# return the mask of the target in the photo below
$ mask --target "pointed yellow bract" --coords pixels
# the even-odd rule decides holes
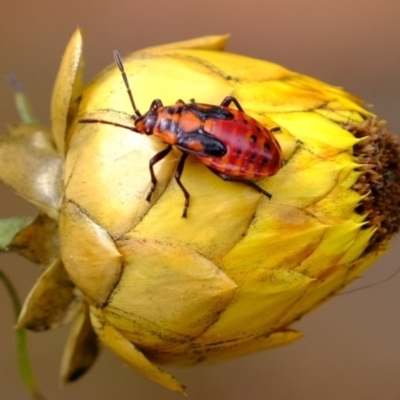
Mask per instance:
[[[89,307],[82,301],[81,308],[77,314],[66,344],[64,350],[61,363],[61,379],[62,383],[68,383],[76,380],[90,368],[96,359],[99,352],[99,345],[96,334],[92,325],[90,318]]]
[[[121,333],[111,325],[98,316],[96,310],[93,310],[92,315],[92,324],[102,343],[108,346],[130,366],[148,378],[160,384],[169,389],[177,392],[184,393],[185,389],[178,381],[169,374],[159,368],[145,357],[142,352]]]
[[[65,141],[66,133],[69,127],[70,121],[76,109],[75,100],[82,90],[83,82],[83,68],[82,51],[83,43],[81,30],[77,29],[69,42],[64,54],[60,68],[58,72],[52,95],[51,106],[51,112],[52,130],[57,148],[60,154],[64,154],[65,148]]]
[[[115,287],[121,275],[123,267],[123,262],[121,254],[119,253],[108,232],[94,221],[88,217],[87,212],[79,207],[73,201],[68,201],[63,205],[60,221],[60,231],[66,233],[61,238],[61,254],[66,269],[70,277],[76,285],[87,297],[90,302],[100,306],[106,303],[112,291]],[[83,264],[86,268],[81,268]]]

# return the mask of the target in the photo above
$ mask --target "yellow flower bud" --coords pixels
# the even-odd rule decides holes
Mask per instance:
[[[235,182],[225,182],[215,175],[193,154],[188,157],[181,180],[191,196],[188,218],[181,218],[184,197],[174,177],[181,152],[176,148],[154,167],[158,183],[150,201],[145,201],[151,185],[149,160],[166,146],[157,138],[107,124],[80,123],[86,119],[96,119],[134,127],[133,111],[120,70],[113,64],[81,92],[81,37],[77,32],[69,44],[54,91],[52,113],[54,141],[60,155],[65,155],[63,196],[59,221],[60,252],[45,275],[70,279],[79,291],[65,284],[65,293],[58,302],[58,309],[80,310],[63,362],[64,380],[74,380],[78,371],[89,367],[98,349],[93,347],[85,360],[77,360],[76,355],[84,352],[81,342],[94,343],[95,335],[137,371],[170,389],[183,392],[183,386],[157,365],[187,365],[224,360],[293,342],[302,334],[290,329],[290,324],[320,304],[357,277],[385,251],[389,240],[399,228],[399,146],[394,137],[374,115],[364,109],[362,101],[340,89],[268,62],[223,52],[226,37],[210,37],[140,50],[122,60],[137,107],[143,115],[154,99],[161,99],[164,105],[173,105],[179,99],[218,106],[227,95],[236,97],[246,113],[269,129],[280,127],[274,134],[281,147],[284,164],[276,175],[256,181],[257,185],[273,195],[271,200],[251,187]],[[41,278],[26,304],[19,325],[35,327],[35,305],[42,302],[47,283]],[[62,317],[55,318],[40,316],[41,328],[54,326]],[[42,208],[52,219],[58,216]]]

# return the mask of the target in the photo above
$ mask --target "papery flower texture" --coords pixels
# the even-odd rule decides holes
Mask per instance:
[[[63,381],[74,381],[91,366],[99,350],[98,339],[139,372],[173,391],[184,392],[184,386],[157,365],[186,365],[215,362],[291,343],[303,335],[289,327],[292,323],[322,303],[360,275],[387,250],[390,240],[399,228],[400,173],[398,140],[375,115],[363,108],[363,101],[343,90],[268,62],[222,51],[228,38],[212,36],[140,50],[122,59],[138,109],[144,114],[154,99],[160,98],[166,106],[180,100],[219,105],[227,95],[236,97],[247,114],[269,129],[280,127],[273,133],[282,150],[283,165],[276,175],[256,181],[259,186],[273,195],[271,200],[247,185],[221,180],[193,155],[188,156],[181,180],[191,195],[188,217],[182,219],[183,194],[174,176],[181,153],[177,148],[154,166],[158,182],[150,202],[145,200],[150,187],[149,160],[166,146],[157,138],[106,124],[79,123],[81,119],[95,118],[133,126],[132,107],[119,69],[113,64],[102,72],[85,88],[82,83],[82,36],[77,30],[66,50],[53,92],[51,132],[35,124],[14,126],[0,140],[0,179],[39,209],[39,215],[15,235],[8,248],[46,267],[25,302],[17,325],[35,330],[50,329],[71,318],[75,319],[62,362]]]

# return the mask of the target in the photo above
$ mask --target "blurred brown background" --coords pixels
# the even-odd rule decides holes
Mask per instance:
[[[0,0],[0,76],[12,70],[23,82],[37,115],[44,124],[49,123],[49,104],[52,86],[64,48],[70,36],[78,25],[85,30],[86,81],[112,62],[112,49],[118,49],[122,54],[147,46],[211,34],[232,33],[228,50],[281,63],[290,68],[346,88],[374,105],[374,111],[389,122],[389,127],[400,134],[400,2],[396,0],[340,0],[323,2],[318,0],[201,0],[149,0],[145,1],[41,0]],[[400,274],[386,283],[336,298],[295,325],[307,335],[304,339],[290,346],[213,366],[171,370],[188,387],[189,399],[304,400],[334,399],[393,400],[400,398],[400,304]],[[30,350],[38,382],[49,400],[179,399],[179,395],[170,393],[141,377],[126,367],[108,351],[104,351],[92,371],[78,383],[60,390],[58,380],[59,362],[68,327],[53,332],[29,335]],[[17,374],[12,329],[13,321],[10,302],[4,289],[0,284],[0,399],[15,400],[28,399]],[[1,255],[0,267],[7,271],[16,284],[21,295],[25,296],[39,274],[35,267],[16,257]],[[367,285],[389,276],[399,268],[400,248],[397,240],[391,252],[350,288]],[[0,217],[34,213],[33,209],[1,186],[0,191]],[[12,101],[12,93],[6,82],[0,77],[0,128],[18,119]]]

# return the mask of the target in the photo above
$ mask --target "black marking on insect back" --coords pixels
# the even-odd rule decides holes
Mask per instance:
[[[171,115],[171,116],[175,114],[175,111],[176,107],[172,106],[166,106],[168,107],[164,107],[163,110],[165,112],[169,115]]]
[[[168,132],[166,131],[173,132],[173,133],[177,131],[178,127],[178,123],[174,120],[167,118],[161,118],[160,120],[159,118],[156,128],[161,132]]]
[[[169,131],[170,130],[171,122],[172,120],[166,118],[162,118],[162,119],[158,121],[157,126],[158,130],[161,132]]]
[[[249,163],[254,163],[256,159],[257,155],[256,153],[252,153],[249,159]]]
[[[268,165],[269,161],[269,159],[265,157],[262,158],[260,163],[262,167],[264,167]]]
[[[242,157],[242,151],[241,149],[237,149],[234,155],[235,157],[239,159],[240,158]]]
[[[224,143],[218,139],[214,136],[208,133],[202,129],[198,129],[191,132],[182,132],[178,133],[177,141],[175,144],[181,151],[192,153],[199,156],[212,157],[222,157],[227,153],[227,149]],[[203,147],[201,150],[193,150],[190,146],[194,142],[200,142]]]
[[[264,143],[264,149],[268,151],[270,151],[271,147],[270,143],[267,141]]]
[[[255,135],[251,135],[249,139],[251,143],[256,143],[257,139],[257,136]]]
[[[197,117],[203,121],[209,119],[230,120],[234,119],[234,115],[229,111],[221,107],[212,105],[205,105],[204,104],[205,108],[201,108],[195,103],[191,103],[184,106],[185,109],[193,112]]]
[[[175,115],[181,115],[183,108],[181,105],[175,105],[173,106],[169,106],[163,107],[162,111],[166,112],[167,114],[172,116]]]

